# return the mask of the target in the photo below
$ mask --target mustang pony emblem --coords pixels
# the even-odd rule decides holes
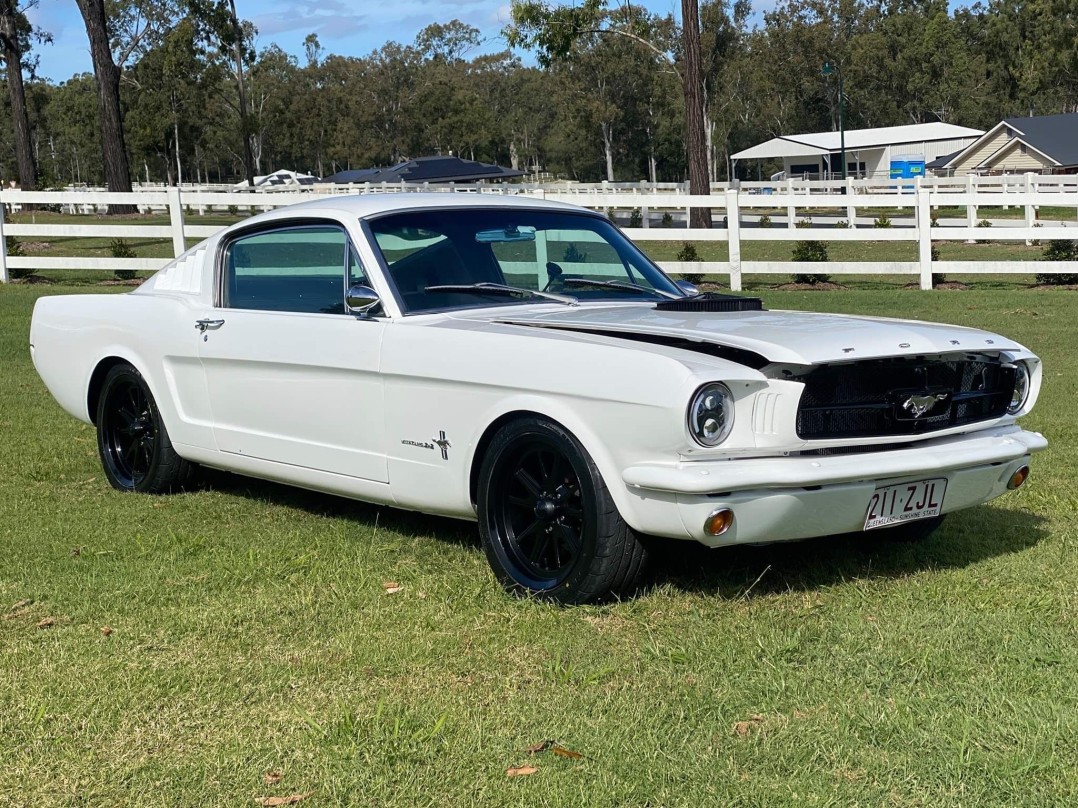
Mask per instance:
[[[902,408],[910,413],[914,419],[918,419],[930,411],[938,402],[946,400],[950,393],[939,393],[937,394],[915,395],[909,396],[902,404]]]
[[[442,459],[444,460],[448,460],[448,450],[452,445],[446,437],[446,432],[442,430],[438,439],[432,439],[433,444],[437,446],[441,449]]]

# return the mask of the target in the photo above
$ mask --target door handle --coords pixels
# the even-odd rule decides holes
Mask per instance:
[[[196,321],[195,326],[198,331],[203,333],[209,330],[215,330],[224,325],[225,321],[224,319],[200,319]]]

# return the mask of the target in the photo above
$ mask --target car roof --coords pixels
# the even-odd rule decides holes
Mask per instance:
[[[578,206],[520,195],[484,194],[453,192],[401,192],[340,195],[328,195],[284,206],[240,222],[244,226],[257,221],[264,221],[323,213],[365,218],[385,213],[434,208],[458,209],[465,208],[525,208],[584,213],[594,213]],[[256,197],[252,196],[252,202],[256,202]]]

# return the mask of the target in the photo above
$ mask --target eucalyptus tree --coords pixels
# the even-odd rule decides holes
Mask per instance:
[[[572,60],[581,41],[588,42],[597,38],[615,38],[631,41],[648,50],[659,60],[677,70],[681,79],[685,116],[685,135],[690,193],[703,195],[710,193],[705,128],[703,77],[700,47],[699,0],[681,0],[681,26],[680,53],[673,52],[669,42],[655,41],[655,17],[628,2],[612,10],[608,8],[606,0],[586,0],[575,6],[550,5],[544,0],[511,0],[512,23],[503,31],[510,45],[536,49],[541,66],[548,66],[558,61]],[[694,227],[709,227],[711,222],[710,210],[695,208],[690,216]]]
[[[148,182],[150,178],[149,159],[162,164],[167,184],[184,182],[184,164],[188,164],[188,175],[196,173],[190,169],[198,162],[196,148],[204,137],[207,99],[210,88],[219,78],[219,72],[207,62],[198,43],[195,24],[186,17],[157,46],[146,53],[132,68],[125,72],[125,84],[131,88],[125,122],[132,156],[141,156]]]
[[[100,121],[100,135],[106,185],[110,191],[131,191],[131,181],[120,97],[120,85],[123,69],[132,60],[152,48],[177,21],[177,7],[169,0],[76,0],[86,28],[97,89]],[[109,206],[110,213],[128,213],[134,211],[134,206],[114,206]]]
[[[50,41],[49,35],[32,27],[26,16],[26,11],[37,5],[38,0],[34,0],[21,4],[16,0],[0,0],[0,58],[3,62],[10,101],[17,174],[21,188],[25,190],[33,190],[37,181],[37,168],[34,153],[27,107],[23,73],[26,66],[26,58],[34,41]]]
[[[220,97],[237,118],[241,147],[243,171],[248,185],[253,186],[256,167],[254,147],[257,133],[252,123],[252,107],[247,85],[247,76],[255,57],[254,39],[258,31],[250,22],[241,20],[238,15],[235,0],[182,0],[189,14],[199,27],[200,38],[209,48],[216,52],[219,63],[227,66],[234,86],[235,96],[224,94]]]

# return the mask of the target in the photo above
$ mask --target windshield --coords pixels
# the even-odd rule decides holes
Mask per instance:
[[[604,301],[663,300],[671,295],[684,296],[677,286],[607,221],[592,215],[523,209],[444,209],[397,213],[368,222],[406,313],[454,308],[483,307],[542,302],[540,298],[523,295],[492,295],[488,286],[494,284],[570,296],[580,301]],[[471,290],[462,287],[474,284],[487,284],[488,288]]]

